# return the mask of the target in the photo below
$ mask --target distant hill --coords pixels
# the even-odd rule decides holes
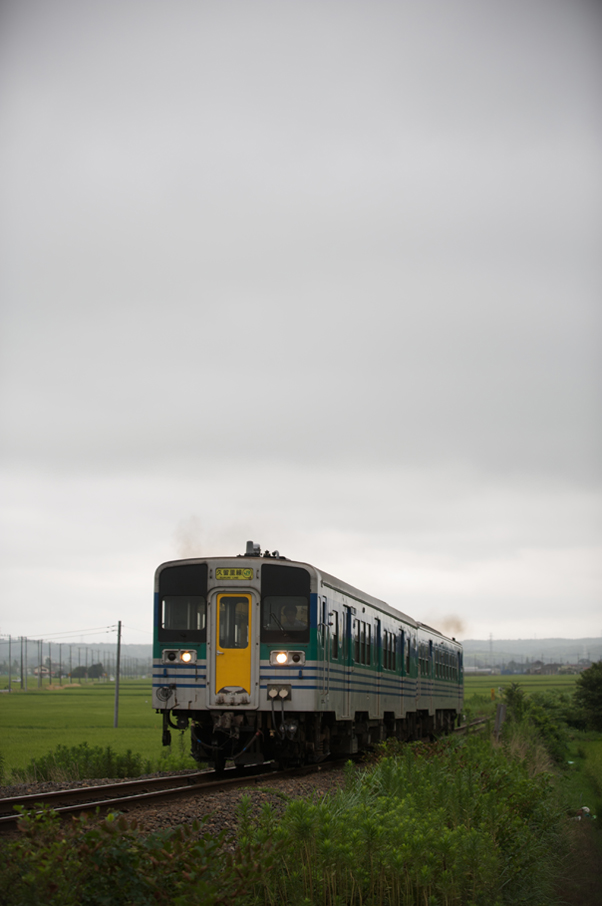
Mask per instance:
[[[512,661],[521,664],[537,660],[547,663],[565,663],[576,664],[583,660],[594,661],[602,660],[602,638],[589,637],[578,639],[522,639],[462,640],[464,651],[464,663],[466,667],[501,666]],[[106,643],[92,644],[62,643],[61,659],[64,667],[72,663],[73,667],[86,663],[90,664],[100,661],[114,664],[116,644]],[[149,644],[124,644],[121,648],[122,663],[125,659],[150,664],[153,647]],[[38,646],[30,645],[27,651],[27,661],[30,666],[38,665]],[[8,657],[8,641],[3,639],[0,645],[0,663]],[[59,662],[59,642],[52,642],[52,663]],[[20,650],[15,639],[12,650],[13,664],[19,660]],[[45,659],[49,654],[46,643],[42,654]]]
[[[464,662],[466,666],[500,665],[513,660],[518,663],[537,660],[547,663],[577,663],[581,660],[597,661],[602,659],[602,637],[590,637],[578,639],[553,638],[549,639],[522,639],[462,640],[464,651]]]

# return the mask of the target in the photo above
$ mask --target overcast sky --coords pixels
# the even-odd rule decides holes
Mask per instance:
[[[153,573],[158,563],[178,557],[243,553],[247,539],[324,569],[414,616],[466,639],[602,635],[601,248],[602,229],[601,6],[585,0],[406,0],[173,0],[4,0],[0,15],[0,98],[2,538],[0,633],[41,637],[124,622],[124,642],[151,641]]]

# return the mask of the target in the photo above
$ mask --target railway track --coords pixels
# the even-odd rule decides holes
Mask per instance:
[[[220,776],[210,769],[187,774],[156,777],[91,786],[0,798],[0,831],[13,829],[21,816],[14,808],[21,807],[30,810],[49,807],[62,816],[99,810],[100,812],[142,805],[150,805],[176,798],[251,785],[265,781],[268,777],[272,779],[281,779],[305,776],[316,771],[333,769],[345,763],[346,758],[285,770],[268,769],[263,765],[258,768],[248,768],[242,773],[237,768],[229,768]],[[454,729],[453,733],[472,732],[483,729],[487,723],[487,719],[479,719]]]
[[[14,828],[20,816],[15,807],[33,810],[43,807],[50,807],[61,816],[98,810],[103,811],[126,808],[139,805],[150,805],[171,799],[202,793],[215,792],[224,789],[242,787],[262,782],[267,778],[278,779],[302,776],[318,771],[340,766],[341,762],[337,761],[279,771],[262,767],[260,771],[249,769],[243,773],[234,768],[228,769],[219,776],[213,771],[201,771],[190,774],[118,782],[109,784],[0,798],[0,831]]]

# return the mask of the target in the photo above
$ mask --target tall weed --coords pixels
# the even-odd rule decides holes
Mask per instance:
[[[183,732],[178,736],[178,745],[163,749],[158,759],[149,759],[129,749],[124,753],[116,753],[111,746],[89,746],[86,742],[70,747],[60,745],[54,750],[31,760],[25,768],[12,770],[11,782],[26,782],[49,781],[64,783],[88,779],[110,778],[114,779],[138,777],[145,774],[174,771],[198,768],[199,764],[192,759]],[[0,780],[2,774],[0,762]]]
[[[32,760],[23,771],[13,771],[13,780],[27,782],[45,781],[66,782],[86,779],[135,777],[145,773],[150,773],[152,768],[150,761],[144,759],[138,754],[132,753],[130,749],[124,754],[116,754],[111,747],[89,747],[85,742],[71,748],[60,745],[53,751],[44,756]]]
[[[345,788],[325,800],[295,800],[289,804],[279,825],[268,826],[262,817],[253,825],[247,821],[247,839],[259,845],[271,839],[278,847],[280,870],[272,873],[261,888],[256,888],[256,902],[336,906],[412,904],[445,904],[451,906],[546,903],[546,890],[550,884],[550,845],[558,822],[547,776],[530,776],[523,762],[508,759],[503,751],[493,748],[487,739],[472,737],[459,743],[407,746],[401,755],[385,755],[374,767],[349,772]]]
[[[64,824],[56,814],[45,812],[25,815],[20,823],[21,838],[0,848],[0,896],[11,894],[9,899],[0,901],[15,906],[82,906],[109,906],[123,903],[129,906],[147,906],[152,903],[175,906],[201,902],[205,906],[234,906],[271,868],[273,860],[269,843],[260,849],[249,845],[230,851],[224,845],[226,835],[204,832],[201,823],[144,836],[138,832],[135,822],[113,814],[95,826],[90,826],[85,818],[73,819],[72,824]]]

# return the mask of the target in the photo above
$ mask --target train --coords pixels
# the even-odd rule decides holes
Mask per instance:
[[[293,561],[250,540],[243,555],[174,560],[161,564],[155,572],[152,706],[162,715],[162,743],[171,744],[171,730],[190,731],[192,757],[222,772],[228,760],[241,767],[274,761],[282,767],[321,762],[328,757],[354,755],[390,737],[412,740],[448,733],[458,721],[463,707],[463,654],[461,644],[382,601],[305,562]]]

